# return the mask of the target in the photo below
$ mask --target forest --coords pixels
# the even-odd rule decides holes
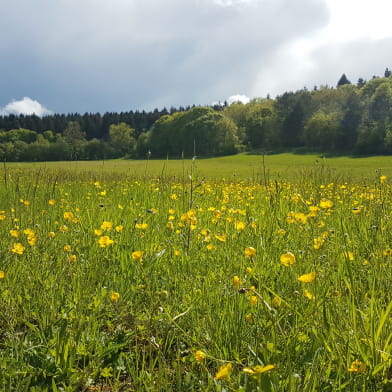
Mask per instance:
[[[363,155],[392,154],[392,73],[387,67],[383,77],[375,76],[367,82],[361,78],[355,83],[351,83],[344,73],[335,87],[323,86],[283,93],[275,98],[256,98],[245,104],[239,102],[229,105],[225,103],[208,106],[196,106],[147,111],[134,111],[115,113],[56,114],[40,117],[33,115],[14,115],[0,116],[0,160],[8,161],[97,160],[95,159],[162,157],[178,158],[182,157],[227,155],[245,151],[259,151],[267,153],[289,151],[301,153],[316,152],[330,154]]]

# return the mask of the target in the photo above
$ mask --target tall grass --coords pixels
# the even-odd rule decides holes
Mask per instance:
[[[391,188],[383,172],[374,172],[372,177],[357,183],[347,181],[340,172],[321,165],[299,170],[301,174],[291,180],[270,178],[268,162],[258,164],[256,176],[216,178],[205,176],[198,160],[190,164],[184,163],[180,174],[151,176],[151,166],[138,173],[84,170],[79,172],[62,168],[7,168],[0,186],[0,253],[0,389],[6,391],[369,391],[390,390],[392,381],[391,270]]]

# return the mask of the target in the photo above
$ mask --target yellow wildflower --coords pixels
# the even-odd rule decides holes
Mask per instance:
[[[249,297],[249,301],[251,304],[252,305],[257,305],[258,301],[258,300],[257,296],[253,296],[255,295]]]
[[[52,206],[55,205],[56,201],[54,199],[50,199],[48,202],[48,204]]]
[[[244,252],[246,257],[251,258],[256,254],[256,249],[252,247],[247,247]]]
[[[56,234],[52,231],[48,233],[48,237],[50,238],[54,238]]]
[[[297,278],[300,282],[306,283],[310,283],[313,282],[316,277],[316,272],[309,272],[311,273],[304,274]]]
[[[354,254],[352,251],[347,251],[343,253],[343,257],[349,260],[349,261],[353,261],[355,259]]]
[[[308,298],[310,300],[314,300],[315,298],[314,296],[310,291],[305,289],[303,293],[304,293],[304,296]]]
[[[326,209],[332,208],[333,206],[333,202],[332,200],[322,199],[319,204],[321,208]]]
[[[25,251],[25,247],[20,243],[14,243],[13,248],[11,251],[16,254],[22,255],[24,252]]]
[[[74,214],[71,212],[64,212],[63,216],[65,220],[72,221],[74,218]]]
[[[119,233],[121,233],[123,230],[123,225],[119,225],[115,227],[115,231]]]
[[[289,266],[295,263],[296,261],[295,255],[291,252],[287,252],[287,253],[281,255],[280,257],[280,261],[283,265],[288,266]]]
[[[255,375],[264,373],[269,371],[275,368],[275,366],[271,364],[270,365],[262,366],[263,365],[258,365],[252,368],[247,368],[249,367],[244,368],[243,371],[248,374]]]
[[[232,280],[233,286],[238,287],[241,285],[241,280],[238,276],[234,276]]]
[[[107,236],[101,236],[98,241],[99,244],[101,248],[107,247],[115,242],[109,238],[111,237]]]
[[[379,179],[380,179],[380,183],[383,184],[386,182],[387,178],[387,176],[383,175],[381,175]]]
[[[174,230],[174,226],[173,222],[169,221],[166,223],[166,228],[170,230]]]
[[[364,373],[366,370],[366,364],[361,361],[358,360],[354,360],[351,365],[348,369],[349,372],[362,373]]]
[[[219,380],[226,379],[230,378],[230,376],[232,369],[232,365],[233,364],[229,363],[221,366],[220,367],[214,378],[214,379]]]
[[[316,250],[320,249],[320,248],[323,244],[325,242],[324,238],[320,237],[318,237],[313,239],[313,248]]]
[[[64,252],[70,252],[71,250],[71,246],[69,245],[65,245],[63,248]]]
[[[113,223],[108,221],[104,221],[101,225],[101,230],[106,231],[110,231],[112,229]]]
[[[203,351],[201,350],[197,350],[194,355],[196,360],[199,362],[202,362],[207,356],[207,354]]]
[[[0,270],[0,279],[2,279],[6,276],[5,275],[4,271]]]
[[[112,292],[110,296],[110,300],[113,302],[118,302],[119,298],[120,298],[120,294],[117,292]]]
[[[142,261],[143,253],[142,251],[133,251],[131,257],[132,255],[132,259],[138,261]]]
[[[234,226],[237,231],[243,231],[246,227],[246,223],[245,223],[241,221],[236,221],[238,222],[234,222]]]
[[[222,242],[226,242],[227,240],[227,235],[225,234],[219,235],[221,234],[216,234],[215,237],[218,241]]]
[[[144,230],[148,228],[148,224],[146,223],[136,223],[135,226],[136,229],[140,229]]]
[[[13,229],[14,230],[10,230],[10,233],[11,237],[17,238],[19,236],[19,232],[18,231]]]

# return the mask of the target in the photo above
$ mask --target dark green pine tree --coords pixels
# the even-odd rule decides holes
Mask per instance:
[[[339,80],[337,84],[337,87],[339,87],[346,84],[351,84],[351,83],[347,78],[345,74],[343,73]]]

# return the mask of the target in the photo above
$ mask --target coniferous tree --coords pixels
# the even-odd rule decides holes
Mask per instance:
[[[339,87],[346,84],[351,84],[351,83],[347,78],[345,74],[343,73],[339,80],[337,84],[337,87]]]

